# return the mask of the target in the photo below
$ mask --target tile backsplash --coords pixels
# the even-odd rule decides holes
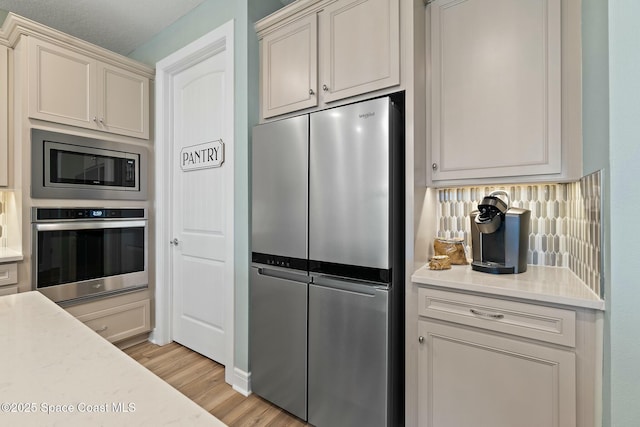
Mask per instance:
[[[597,171],[574,183],[491,186],[438,189],[437,221],[438,237],[445,238],[463,238],[468,257],[471,253],[470,212],[476,209],[483,197],[495,190],[504,190],[510,194],[511,206],[531,210],[531,224],[527,257],[527,264],[565,267],[569,268],[597,294],[602,296],[601,281],[601,229],[601,171]]]

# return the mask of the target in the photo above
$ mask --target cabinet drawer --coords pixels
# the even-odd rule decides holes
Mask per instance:
[[[0,296],[10,295],[18,293],[18,287],[16,286],[6,286],[4,287],[0,287]]]
[[[427,317],[519,336],[566,346],[575,347],[575,322],[576,314],[574,310],[549,307],[492,298],[458,293],[426,288],[420,288],[418,292],[419,298],[419,315]]]
[[[9,263],[5,264],[0,264],[0,286],[7,285],[16,284],[18,280],[17,279],[17,263]]]
[[[114,342],[146,332],[150,331],[150,304],[149,300],[143,300],[79,316],[76,318],[111,342]]]

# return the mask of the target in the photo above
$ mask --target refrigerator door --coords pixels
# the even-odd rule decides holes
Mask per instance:
[[[310,142],[309,257],[311,263],[327,263],[383,269],[390,269],[389,239],[390,215],[390,101],[388,97],[314,113],[310,117]],[[344,275],[333,270],[331,274]],[[324,271],[313,267],[311,271]]]
[[[256,126],[253,131],[252,172],[252,252],[293,258],[299,260],[305,260],[303,265],[297,268],[306,270],[307,248],[308,175],[308,142],[309,120],[307,115]]]
[[[388,426],[389,368],[388,347],[389,325],[389,290],[368,285],[322,277],[314,278],[314,283],[309,285],[309,355],[308,422],[316,427]]]
[[[290,271],[254,265],[251,269],[250,288],[250,362],[252,391],[298,417],[302,419],[307,418],[307,308],[308,276]]]

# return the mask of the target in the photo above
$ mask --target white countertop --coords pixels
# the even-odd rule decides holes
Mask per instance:
[[[225,426],[223,423],[104,339],[37,291],[0,297],[0,424],[20,426],[192,426]],[[46,410],[55,411],[47,415]],[[65,410],[74,412],[56,412]]]
[[[23,255],[19,252],[8,248],[0,248],[0,263],[19,261],[23,260]]]
[[[568,268],[537,266],[528,265],[526,272],[518,274],[494,274],[479,272],[472,270],[470,265],[463,266],[455,265],[449,270],[431,270],[426,266],[420,266],[411,277],[413,283],[425,284],[457,290],[476,292],[492,295],[509,297],[541,302],[545,302],[593,309],[604,310],[605,305],[603,300],[590,289]]]

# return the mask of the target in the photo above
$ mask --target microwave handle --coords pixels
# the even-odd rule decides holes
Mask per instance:
[[[66,222],[44,223],[34,223],[35,230],[40,231],[51,231],[74,230],[101,229],[121,228],[142,227],[147,227],[147,220],[137,220],[135,221],[104,221]]]

